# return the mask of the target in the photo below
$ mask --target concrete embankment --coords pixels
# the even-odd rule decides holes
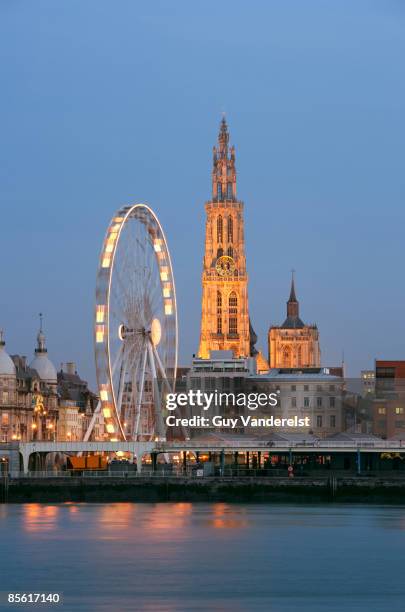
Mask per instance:
[[[116,477],[112,478],[90,478],[80,477],[58,478],[26,478],[2,480],[0,501],[8,503],[21,502],[115,502],[119,501],[142,502],[186,501],[193,502],[283,502],[306,503],[322,501],[405,504],[405,479],[369,478],[356,477],[334,478],[231,478],[163,478],[146,476],[133,478]]]

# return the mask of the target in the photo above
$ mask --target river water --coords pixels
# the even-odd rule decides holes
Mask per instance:
[[[1,584],[1,610],[24,608],[6,603],[8,592],[49,592],[61,594],[62,602],[58,605],[25,605],[24,609],[121,612],[125,610],[163,612],[225,610],[233,611],[308,612],[360,611],[403,612],[405,608],[405,507],[345,505],[247,505],[176,503],[144,504],[123,503],[97,504],[33,504],[0,506]]]

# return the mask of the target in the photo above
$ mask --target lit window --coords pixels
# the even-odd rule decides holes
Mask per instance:
[[[386,413],[386,408],[384,407],[379,407],[378,410],[378,414],[383,415],[387,414]]]
[[[106,425],[106,429],[108,433],[114,433],[115,431],[114,425],[111,423],[109,423]]]
[[[403,414],[404,412],[404,408],[402,407],[396,407],[395,409],[395,413],[398,414]]]

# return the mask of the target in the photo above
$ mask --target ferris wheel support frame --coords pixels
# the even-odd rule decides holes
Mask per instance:
[[[113,411],[116,432],[123,440],[127,439],[122,411],[122,405],[126,376],[131,375],[131,392],[136,395],[133,429],[132,434],[135,441],[145,434],[140,431],[142,408],[145,396],[144,388],[147,368],[151,382],[152,400],[154,416],[154,430],[156,439],[165,439],[163,391],[172,392],[175,384],[177,364],[178,330],[176,295],[171,258],[163,230],[157,217],[150,207],[144,204],[136,204],[121,208],[113,218],[107,230],[100,258],[100,263],[97,280],[95,323],[95,346],[97,377],[100,394],[100,400],[94,412],[83,440],[89,440],[98,414]],[[119,325],[118,336],[123,343],[112,364],[110,345],[110,309],[111,289],[117,249],[123,229],[131,218],[144,225],[145,231],[149,233],[147,247],[154,246],[155,263],[160,274],[161,299],[164,306],[163,314],[170,316],[170,333],[165,329],[165,340],[168,345],[165,362],[171,356],[170,368],[172,385],[168,379],[167,372],[157,349],[162,333],[161,324],[165,325],[167,319],[163,315],[162,323],[157,318],[159,341],[152,339],[155,319],[151,320],[151,328],[140,328],[136,325],[125,328],[124,324]],[[143,338],[131,347],[139,348],[140,355],[133,356],[126,347],[126,333],[133,336],[138,335]],[[120,364],[118,388],[114,388],[113,380]],[[104,351],[100,351],[97,344],[102,342],[105,347]],[[137,246],[145,248],[136,236]],[[146,277],[146,282],[151,283],[151,274]],[[99,368],[100,354],[104,364]],[[158,372],[160,376],[161,389],[159,389]],[[104,376],[100,376],[100,371],[105,371]],[[166,303],[170,304],[166,310]]]

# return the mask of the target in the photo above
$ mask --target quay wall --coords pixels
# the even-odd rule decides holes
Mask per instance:
[[[254,502],[277,503],[282,502],[305,503],[329,501],[334,502],[386,503],[405,504],[405,478],[367,478],[363,477],[325,478],[208,478],[139,477],[133,478],[116,477],[104,478],[71,477],[67,478],[34,478],[2,479],[0,485],[0,502],[6,503],[49,502],[54,503],[70,501],[75,502],[214,502]]]

